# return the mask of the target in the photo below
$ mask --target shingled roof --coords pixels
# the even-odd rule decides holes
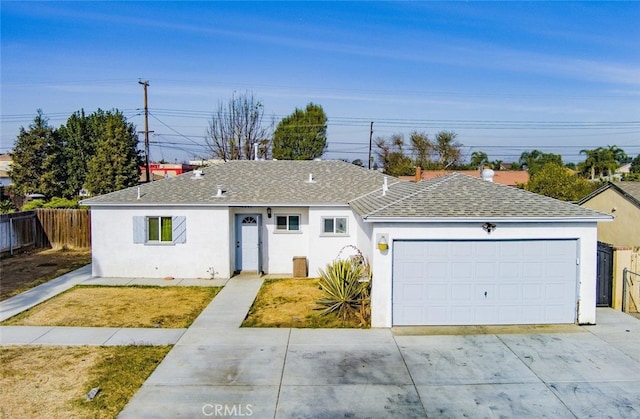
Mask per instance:
[[[528,221],[549,220],[605,220],[612,219],[609,215],[581,207],[571,203],[565,202],[519,189],[474,178],[463,174],[454,173],[443,177],[417,183],[404,182],[392,185],[384,196],[379,192],[373,192],[350,202],[351,207],[366,220],[411,219],[429,221],[457,219],[490,221],[495,220]]]
[[[350,206],[366,220],[412,219],[417,220],[463,219],[488,221],[494,219],[529,220],[582,220],[611,219],[609,215],[569,203],[457,173],[418,183],[406,182],[341,161],[231,161],[204,168],[199,178],[192,172],[95,197],[83,201],[83,205],[96,206],[313,206]],[[218,189],[224,190],[223,196],[217,196]],[[383,187],[386,178],[387,188]]]
[[[268,205],[273,206],[296,205],[347,205],[348,201],[375,190],[382,190],[384,175],[376,171],[370,171],[346,162],[338,161],[231,161],[203,168],[201,178],[196,178],[194,172],[187,173],[171,178],[140,185],[140,196],[138,200],[138,186],[84,200],[83,204],[93,206],[128,205],[202,205],[213,206]],[[221,197],[215,197],[219,186],[224,192]],[[390,184],[401,181],[388,177]]]

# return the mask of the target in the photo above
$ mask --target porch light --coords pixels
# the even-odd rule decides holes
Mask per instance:
[[[386,239],[385,235],[380,235],[380,237],[377,244],[379,250],[381,251],[385,251],[389,248],[387,239]]]
[[[272,211],[271,207],[267,207],[266,210],[268,219],[269,218],[273,217],[272,216]]]
[[[482,228],[489,234],[496,229],[496,224],[495,224],[487,222],[483,224]]]

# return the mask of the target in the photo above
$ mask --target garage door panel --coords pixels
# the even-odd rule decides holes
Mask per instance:
[[[523,299],[522,291],[522,287],[518,284],[510,283],[505,284],[501,284],[499,287],[498,296],[499,301],[506,301],[513,300],[517,301]]]
[[[477,280],[492,279],[496,277],[497,273],[497,264],[494,262],[476,262],[475,265],[475,277]]]
[[[423,262],[426,268],[425,273],[421,278],[427,277],[427,276],[436,280],[443,280],[450,277],[450,265],[446,262]]]
[[[445,284],[426,284],[426,300],[431,303],[440,304],[444,301],[450,299],[449,286]]]
[[[457,302],[468,302],[474,300],[474,288],[463,284],[453,284],[450,286],[451,296],[451,300]]]
[[[542,323],[574,323],[576,314],[577,270],[575,264],[577,245],[576,240],[518,240],[490,241],[398,241],[393,243],[393,325],[529,324]],[[422,255],[422,259],[416,259],[416,255]]]

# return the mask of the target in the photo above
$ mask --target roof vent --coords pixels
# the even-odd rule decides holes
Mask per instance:
[[[222,189],[222,186],[220,185],[217,186],[217,191],[215,195],[213,196],[216,198],[221,198],[225,197],[225,195],[226,191]]]
[[[481,171],[481,178],[486,181],[493,182],[494,173],[495,172],[491,169],[486,168]]]
[[[308,180],[307,179],[306,183],[316,183],[316,180],[314,178],[312,173],[309,173]]]
[[[203,171],[201,170],[194,170],[193,172],[193,176],[192,174],[191,179],[199,179],[203,178]]]

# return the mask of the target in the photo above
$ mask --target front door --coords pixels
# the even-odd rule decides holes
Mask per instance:
[[[236,216],[236,271],[260,271],[260,244],[259,223],[260,219],[259,215],[240,214]]]

